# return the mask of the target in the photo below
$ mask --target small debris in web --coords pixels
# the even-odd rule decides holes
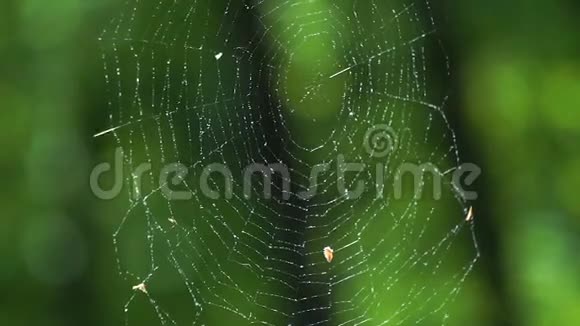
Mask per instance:
[[[218,52],[215,56],[215,59],[218,60],[223,56],[223,54],[221,51],[219,54]]]
[[[148,294],[146,286],[144,283],[141,283],[132,287],[132,290],[137,291],[139,291],[145,294]]]
[[[473,208],[471,205],[466,216],[465,221],[468,222],[472,222],[474,219],[474,213]]]
[[[334,252],[332,248],[327,246],[327,247],[324,248],[323,251],[324,256],[328,263],[330,263],[333,259]]]

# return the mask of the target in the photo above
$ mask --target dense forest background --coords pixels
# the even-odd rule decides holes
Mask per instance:
[[[446,111],[459,138],[463,159],[481,164],[484,172],[477,184],[478,192],[476,228],[482,257],[471,277],[477,285],[474,314],[468,322],[473,325],[580,325],[580,202],[577,195],[580,182],[580,40],[577,21],[580,5],[575,1],[558,0],[476,1],[445,1],[434,5],[433,14],[440,24],[439,35],[451,60],[453,75],[450,85],[450,101]],[[2,184],[0,238],[0,321],[7,325],[116,325],[123,322],[126,286],[116,273],[111,236],[127,203],[98,201],[88,187],[88,174],[94,163],[110,156],[112,147],[91,137],[106,126],[106,102],[101,59],[96,38],[120,5],[117,1],[74,1],[5,0],[0,7],[0,112]]]

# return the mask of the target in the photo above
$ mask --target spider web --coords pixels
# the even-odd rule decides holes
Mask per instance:
[[[444,101],[438,77],[449,73],[449,64],[438,39],[429,3],[421,0],[397,1],[222,1],[128,0],[100,37],[109,103],[109,128],[94,136],[111,138],[124,152],[123,170],[128,207],[113,237],[119,273],[128,282],[125,324],[183,324],[360,325],[441,324],[450,322],[449,314],[460,309],[452,305],[479,255],[471,222],[464,220],[468,207],[448,177],[461,164],[454,134],[443,112]],[[399,199],[393,196],[393,184],[399,181],[396,168],[407,162],[437,166],[436,174],[443,179],[443,198],[415,194],[429,192],[429,179],[410,186]],[[254,163],[285,165],[290,173],[273,177],[271,199],[262,194],[268,180],[254,177],[249,193],[244,190],[244,168]],[[388,126],[393,149],[380,158],[363,148],[366,132],[378,125]],[[227,186],[219,173],[208,176],[210,187],[223,195],[216,199],[206,198],[199,189],[204,168],[215,163],[226,165],[232,174],[232,193],[227,197]],[[365,163],[368,168],[352,174],[339,174],[337,159]],[[165,166],[176,163],[188,168],[188,175],[171,175],[164,184],[159,176]],[[352,190],[361,179],[367,186],[361,196],[354,198],[338,188],[344,181]],[[163,190],[170,186],[191,196],[185,200],[169,200]],[[309,171],[322,162],[329,165],[328,171],[312,182]],[[329,264],[321,251],[328,246],[334,249],[334,258]],[[316,194],[307,198],[299,194],[316,185]],[[376,180],[380,169],[384,175],[382,187]],[[146,162],[151,168],[140,170]]]

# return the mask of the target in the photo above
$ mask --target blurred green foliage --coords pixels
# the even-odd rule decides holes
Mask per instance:
[[[478,238],[484,255],[467,285],[469,315],[460,317],[473,325],[580,325],[580,202],[577,192],[580,181],[580,42],[576,20],[580,7],[575,1],[471,1],[446,1],[436,7],[435,16],[443,22],[440,33],[452,59],[455,76],[449,113],[457,129],[466,160],[480,163],[485,171],[478,184],[482,196],[476,204]],[[3,195],[0,199],[3,218],[0,227],[0,284],[3,294],[0,300],[0,321],[7,325],[115,325],[122,323],[125,287],[117,274],[111,235],[125,206],[122,199],[105,203],[95,200],[88,188],[88,173],[93,162],[110,160],[111,147],[95,141],[91,136],[106,125],[106,100],[97,36],[121,4],[115,1],[24,1],[6,0],[0,7],[0,98]]]

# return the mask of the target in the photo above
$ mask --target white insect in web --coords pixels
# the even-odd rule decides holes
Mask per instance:
[[[131,288],[135,291],[139,291],[145,294],[148,294],[146,286],[144,283],[140,283],[140,284],[134,286]]]
[[[95,137],[110,140],[124,149],[124,164],[129,204],[113,237],[119,270],[134,292],[145,293],[160,324],[209,324],[218,320],[225,324],[310,325],[385,325],[450,323],[457,308],[453,304],[479,256],[473,232],[473,210],[466,205],[444,171],[454,171],[461,163],[454,133],[443,111],[444,98],[432,89],[435,72],[450,65],[444,53],[430,54],[441,49],[429,2],[422,0],[396,1],[213,1],[160,0],[147,2],[129,0],[100,38],[103,49],[104,75],[108,91],[109,123]],[[386,180],[395,180],[396,168],[406,162],[437,165],[433,179],[442,178],[445,200],[388,196],[394,188],[384,184],[385,197],[367,191],[357,198],[336,189],[341,183],[353,190],[362,179],[375,191],[375,176],[380,169]],[[257,181],[246,198],[243,170],[254,163],[267,164],[282,163],[288,168],[289,190],[274,181],[271,199],[264,198],[265,179]],[[392,127],[398,146],[380,159],[364,151],[364,133],[378,124]],[[321,163],[337,162],[337,156],[374,167],[343,177],[333,168],[313,180],[309,174]],[[189,177],[158,180],[169,165],[178,175],[181,167],[189,169]],[[210,199],[199,190],[200,176],[219,195]],[[168,200],[168,187],[186,194],[186,200]],[[131,325],[132,304],[133,298],[126,304],[127,324]],[[232,175],[216,173],[216,162],[228,168]],[[425,180],[419,180],[416,191],[430,188]],[[231,196],[227,196],[224,175],[232,184]],[[300,195],[312,188],[317,192],[306,199]]]

